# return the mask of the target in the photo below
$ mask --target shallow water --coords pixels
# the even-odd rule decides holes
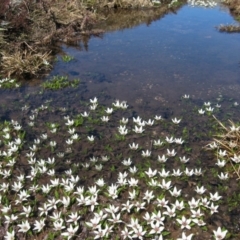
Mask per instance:
[[[17,159],[20,161],[16,173],[22,172],[29,175],[30,167],[25,156],[35,139],[48,132],[49,138],[42,141],[36,153],[36,159],[45,159],[56,156],[56,173],[58,177],[66,176],[65,171],[72,167],[75,175],[80,175],[81,181],[77,184],[87,187],[91,185],[102,176],[108,185],[117,181],[117,173],[129,170],[120,163],[125,159],[131,158],[136,166],[144,172],[149,168],[170,170],[179,168],[182,172],[186,167],[190,169],[202,168],[203,176],[185,176],[181,179],[172,178],[174,185],[183,190],[182,197],[186,202],[196,195],[194,186],[206,186],[207,190],[206,197],[209,197],[209,192],[216,192],[225,197],[226,191],[229,195],[220,202],[219,213],[213,215],[206,211],[204,218],[207,224],[207,230],[195,225],[188,233],[194,232],[196,239],[212,239],[212,231],[218,226],[223,226],[236,236],[229,239],[239,239],[239,206],[230,206],[236,203],[239,197],[231,198],[230,193],[240,191],[234,177],[226,182],[219,181],[217,175],[224,170],[216,167],[216,156],[212,153],[203,150],[216,128],[216,123],[211,116],[198,114],[198,109],[203,107],[204,102],[211,101],[216,116],[222,120],[229,118],[239,121],[239,106],[234,107],[233,102],[240,102],[239,92],[240,88],[239,69],[240,35],[219,33],[215,27],[222,23],[232,23],[233,19],[225,8],[219,6],[209,9],[184,6],[175,13],[168,14],[159,20],[152,21],[150,25],[140,23],[129,29],[110,31],[101,38],[90,38],[87,50],[64,46],[62,50],[75,58],[67,64],[60,60],[56,62],[50,75],[67,75],[71,78],[80,77],[81,83],[76,89],[68,88],[61,91],[42,90],[39,86],[41,81],[37,80],[16,90],[2,91],[0,110],[2,114],[2,120],[17,120],[23,126],[26,133],[24,146]],[[99,99],[98,111],[91,111],[89,118],[83,120],[83,125],[76,126],[76,131],[81,137],[71,145],[72,151],[67,151],[66,139],[70,138],[69,129],[63,116],[68,115],[76,121],[79,114],[89,110],[89,99],[95,96]],[[162,115],[163,121],[155,121],[154,126],[145,126],[146,130],[143,135],[138,135],[133,132],[134,124],[131,118],[140,115],[145,121],[157,115]],[[108,123],[103,123],[100,118],[105,112],[106,106],[110,108],[115,99],[126,100],[129,108],[125,111],[115,109]],[[124,141],[117,139],[120,118],[128,117],[130,122],[127,126],[129,133]],[[109,155],[111,159],[104,166],[103,171],[97,171],[95,165],[88,160],[94,156],[99,157]],[[180,236],[181,230],[175,220],[167,219],[166,228],[174,239]],[[156,161],[158,155],[166,154],[168,148],[177,150],[178,156],[172,158],[166,163]],[[185,139],[183,145],[169,144],[164,139],[172,136]],[[128,143],[137,142],[141,148],[135,152],[129,149]],[[58,123],[57,133],[51,132],[46,123]],[[152,142],[158,138],[165,142],[162,147],[154,147]],[[143,158],[142,150],[152,150],[152,156],[148,159]],[[179,155],[192,158],[186,165],[179,161]],[[118,198],[121,203],[128,199],[127,190]],[[171,122],[173,117],[182,118],[181,124],[176,125]],[[52,151],[48,143],[54,139],[58,145]],[[110,202],[105,196],[100,200],[103,207]],[[90,219],[91,212],[82,217],[81,223]],[[42,175],[41,184],[49,182],[49,177]],[[91,144],[86,138],[93,134],[96,140]],[[138,185],[145,191],[149,186],[145,182]],[[35,117],[33,126],[29,127],[30,115]],[[40,110],[41,104],[48,105],[48,110]],[[90,168],[86,170],[82,165],[90,162]],[[191,99],[182,99],[183,94],[189,94]],[[64,158],[57,157],[59,152],[65,152]],[[29,109],[22,111],[23,105],[29,105]],[[149,204],[149,211],[153,211],[154,204]],[[215,107],[216,102],[223,106],[219,109]],[[189,208],[183,214],[190,216]],[[156,194],[160,194],[161,190],[157,190]],[[8,148],[2,144],[1,148]],[[40,192],[38,198],[43,197]],[[172,197],[168,196],[172,202]]]
[[[63,47],[64,52],[75,57],[75,61],[67,65],[61,62],[56,63],[52,74],[73,74],[81,76],[82,81],[86,82],[89,95],[85,97],[99,96],[99,92],[104,92],[112,99],[126,100],[137,106],[146,106],[156,111],[159,104],[175,103],[183,94],[190,94],[195,100],[203,100],[212,99],[220,94],[238,100],[239,85],[240,61],[239,55],[240,49],[240,34],[219,33],[215,27],[221,24],[234,23],[233,19],[225,8],[220,6],[209,8],[183,6],[176,14],[170,13],[158,21],[153,22],[149,25],[143,24],[133,28],[104,34],[103,38],[91,38],[88,44],[88,51],[79,51],[71,47]]]

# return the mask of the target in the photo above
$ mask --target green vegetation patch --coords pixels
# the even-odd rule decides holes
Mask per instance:
[[[70,79],[66,76],[54,76],[53,78],[43,83],[42,86],[45,89],[57,90],[62,89],[68,87],[77,87],[80,82],[80,80],[78,79],[68,80]]]
[[[20,84],[16,82],[16,79],[6,78],[2,78],[4,79],[0,79],[0,88],[7,89],[13,88],[17,88],[20,87]]]

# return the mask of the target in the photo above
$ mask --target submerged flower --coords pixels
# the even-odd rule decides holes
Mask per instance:
[[[92,135],[87,137],[90,142],[93,142],[94,140],[94,136]]]
[[[94,99],[90,99],[90,103],[95,104],[99,101],[98,100],[95,96]]]
[[[108,116],[105,116],[101,117],[101,120],[104,122],[108,122],[109,121],[109,117]]]
[[[108,108],[104,111],[108,114],[111,114],[113,112],[113,108]]]
[[[174,124],[179,124],[181,121],[181,119],[173,118],[172,121]]]
[[[199,109],[198,112],[198,113],[202,115],[206,112],[202,109]]]
[[[143,130],[142,126],[138,127],[135,125],[135,128],[132,130],[136,133],[143,133],[144,129]]]

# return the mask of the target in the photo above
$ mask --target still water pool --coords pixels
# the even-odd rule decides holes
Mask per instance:
[[[134,239],[163,239],[190,239],[199,240],[216,238],[216,229],[224,234],[228,232],[227,238],[238,240],[240,227],[239,214],[240,186],[232,168],[230,156],[216,148],[206,152],[206,146],[217,132],[222,131],[213,115],[226,123],[229,118],[239,123],[240,83],[240,35],[221,33],[215,28],[221,24],[235,23],[233,19],[226,8],[220,5],[212,8],[194,7],[187,4],[175,12],[157,16],[141,11],[140,17],[132,19],[135,13],[118,13],[110,15],[105,24],[106,33],[99,38],[93,37],[77,47],[63,46],[61,50],[75,59],[67,63],[61,60],[61,53],[47,79],[55,75],[66,75],[70,78],[80,78],[82,83],[76,88],[68,88],[58,91],[45,90],[40,86],[42,79],[33,81],[16,90],[2,90],[0,136],[1,170],[0,189],[2,196],[1,203],[7,205],[19,218],[11,223],[18,238],[32,239],[33,235],[40,238],[59,239],[74,230],[73,239],[97,239],[97,235],[109,234],[108,239],[123,239],[127,234]],[[63,214],[63,228],[54,232],[53,214]],[[29,220],[33,233],[23,235],[19,229],[19,223]],[[44,230],[39,234],[33,229],[39,216],[44,216]],[[29,217],[22,215],[22,201],[33,210]],[[90,226],[101,212],[109,214],[99,220],[99,226],[94,229]],[[26,189],[26,196],[21,201],[19,192]],[[2,224],[0,238],[6,234],[6,229]],[[117,22],[116,18],[124,18],[125,22]],[[69,213],[80,214],[79,218],[72,220],[77,217]],[[75,220],[77,228],[72,225]],[[240,169],[238,162],[235,168]],[[154,219],[151,223],[149,216]],[[234,159],[238,161],[238,155]]]
[[[67,65],[60,62],[55,65],[52,74],[73,74],[80,76],[82,80],[86,82],[89,93],[86,97],[99,96],[100,92],[107,94],[112,99],[126,100],[136,105],[156,109],[158,105],[177,101],[183,94],[189,94],[196,100],[205,100],[214,98],[220,94],[239,101],[240,79],[240,35],[221,33],[215,28],[221,24],[235,23],[233,19],[226,8],[219,5],[213,8],[193,7],[186,5],[174,13],[170,13],[159,19],[147,24],[143,23],[133,27],[114,31],[104,34],[102,38],[91,38],[88,43],[88,50],[79,51],[70,47],[64,47],[63,50],[75,58],[75,61]]]

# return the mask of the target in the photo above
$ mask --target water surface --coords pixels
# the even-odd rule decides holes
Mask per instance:
[[[52,74],[79,74],[82,80],[86,81],[90,96],[98,96],[100,92],[104,92],[111,98],[125,100],[137,105],[145,104],[156,109],[159,103],[176,102],[184,93],[189,94],[196,99],[210,99],[221,94],[238,99],[239,85],[240,81],[239,77],[240,69],[239,65],[240,39],[240,34],[227,34],[218,32],[216,26],[235,22],[225,7],[219,6],[212,8],[193,7],[186,5],[176,12],[166,15],[161,19],[150,24],[141,24],[136,27],[107,33],[101,38],[91,38],[88,44],[88,51],[80,51],[70,47],[63,47],[65,51],[77,60],[67,65],[60,62],[56,64]]]

